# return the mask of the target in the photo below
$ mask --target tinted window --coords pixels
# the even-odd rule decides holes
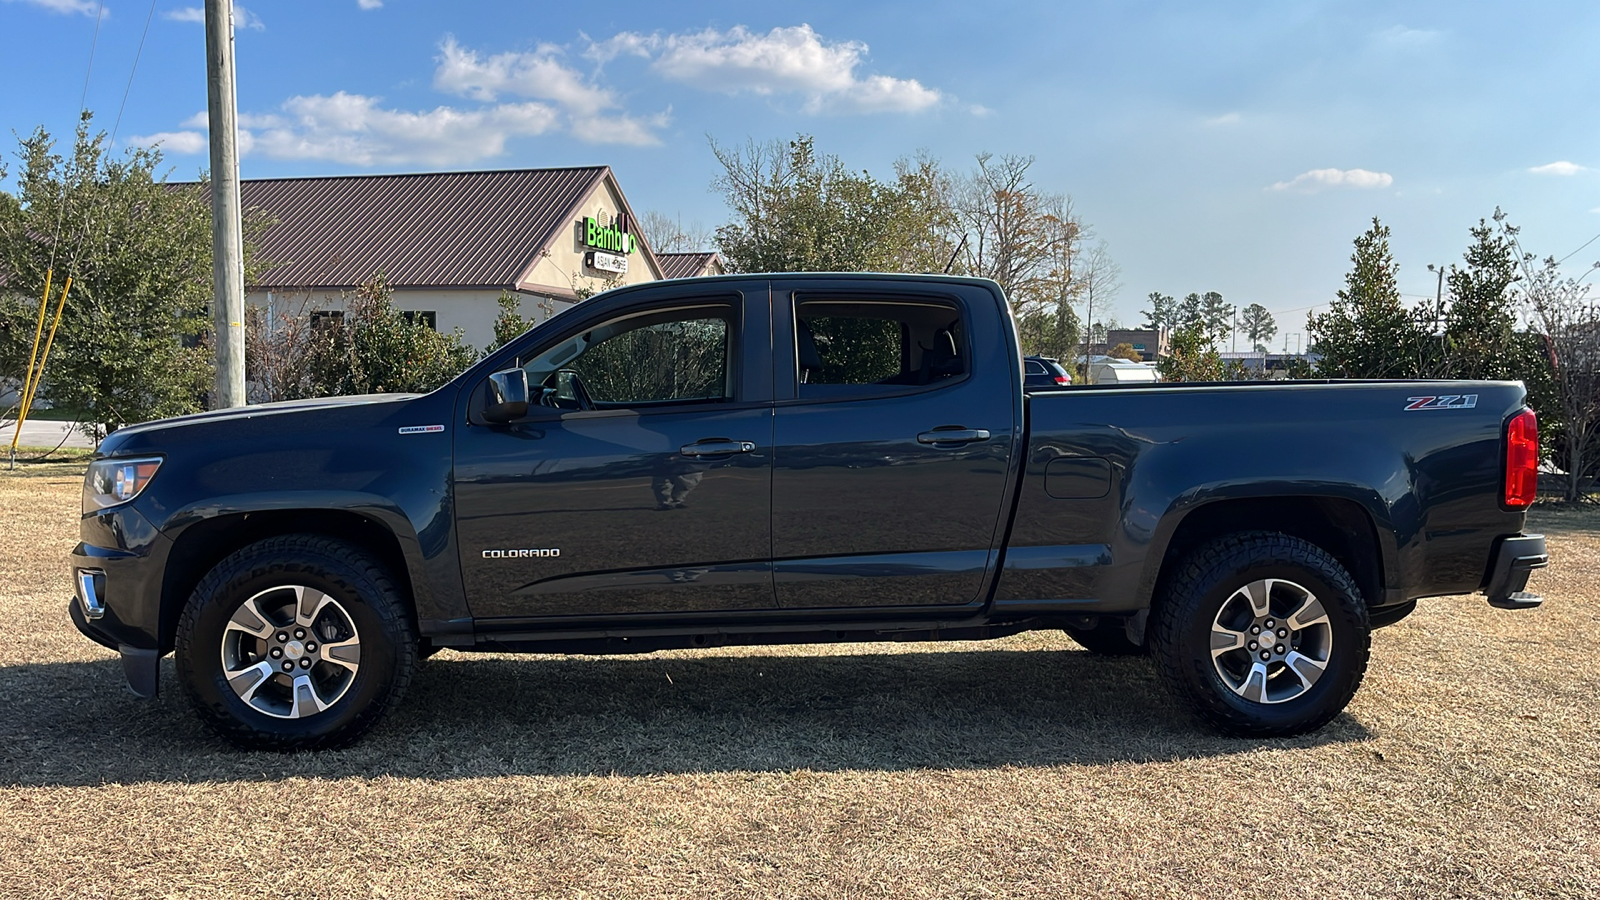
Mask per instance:
[[[955,307],[936,303],[863,303],[844,301],[808,301],[797,305],[796,342],[797,371],[800,397],[845,396],[888,392],[911,386],[931,385],[967,373],[966,351],[959,311]]]
[[[1025,369],[1026,373],[1032,375],[1041,375],[1048,374],[1044,366],[1038,362],[1030,361],[1025,361]]]
[[[809,330],[821,360],[822,367],[809,373],[808,382],[820,384],[869,384],[901,374],[904,342],[902,323],[886,318],[817,316],[801,319]]]
[[[731,395],[728,376],[730,340],[729,315],[700,308],[619,320],[598,326],[546,350],[525,365],[531,384],[555,389],[566,400],[574,391],[571,375],[576,374],[596,407],[606,407],[725,399]]]

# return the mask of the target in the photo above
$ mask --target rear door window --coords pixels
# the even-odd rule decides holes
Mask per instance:
[[[900,303],[812,300],[796,304],[796,355],[798,394],[799,398],[870,396],[925,387],[936,387],[965,376],[969,370],[965,333],[957,307],[933,302]]]

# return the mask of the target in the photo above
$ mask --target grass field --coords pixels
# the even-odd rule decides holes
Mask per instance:
[[[1600,897],[1600,670],[1593,647],[1600,630],[1600,514],[1538,509],[1531,526],[1550,533],[1553,567],[1534,576],[1547,606],[1527,613],[1498,612],[1472,596],[1428,600],[1412,618],[1374,635],[1373,667],[1348,713],[1312,737],[1265,742],[1224,739],[1199,729],[1163,695],[1147,661],[1094,659],[1060,635],[1036,634],[991,643],[668,652],[641,657],[469,656],[443,652],[424,664],[401,711],[352,750],[283,756],[223,748],[189,715],[166,661],[161,699],[143,703],[123,691],[115,655],[81,638],[66,619],[67,555],[75,540],[82,463],[57,463],[0,473],[0,896],[55,897],[920,897]]]

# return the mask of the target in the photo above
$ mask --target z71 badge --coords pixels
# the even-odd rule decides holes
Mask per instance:
[[[1413,397],[1407,398],[1407,405],[1403,408],[1407,411],[1444,409],[1470,409],[1475,408],[1477,400],[1477,394],[1448,395]]]

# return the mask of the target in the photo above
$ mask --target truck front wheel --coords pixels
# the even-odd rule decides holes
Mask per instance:
[[[336,747],[354,741],[397,703],[416,665],[417,643],[402,599],[386,571],[362,551],[336,539],[315,535],[288,535],[254,543],[226,557],[200,581],[184,610],[178,626],[175,653],[179,678],[198,715],[221,736],[246,749],[292,750]]]
[[[1162,680],[1204,720],[1226,733],[1250,737],[1288,736],[1310,732],[1328,723],[1346,707],[1364,676],[1369,654],[1370,629],[1366,606],[1354,579],[1330,554],[1309,542],[1279,533],[1253,532],[1230,535],[1198,549],[1183,561],[1160,599],[1151,624],[1152,655]]]

